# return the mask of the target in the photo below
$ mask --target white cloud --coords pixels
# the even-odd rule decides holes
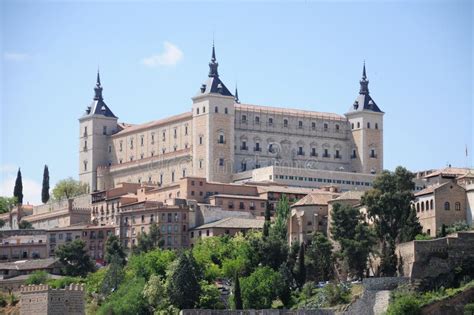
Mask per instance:
[[[5,164],[7,165],[0,165],[1,178],[0,187],[0,195],[9,197],[13,196],[13,191],[16,179],[16,174],[17,168],[11,165]],[[32,179],[28,178],[22,177],[23,191],[24,198],[23,199],[23,203],[25,204],[29,203],[35,205],[41,203],[41,191],[42,187],[41,184]]]
[[[141,63],[148,67],[167,66],[173,66],[177,64],[183,57],[183,52],[175,45],[171,43],[166,41],[164,44],[164,51],[160,54],[154,55],[143,59]]]
[[[11,52],[4,52],[3,56],[5,60],[12,61],[17,61],[17,62],[26,60],[30,58],[30,56],[29,55],[25,53]]]

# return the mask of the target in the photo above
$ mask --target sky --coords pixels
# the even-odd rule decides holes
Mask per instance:
[[[68,177],[78,178],[79,118],[92,100],[97,68],[100,67],[104,100],[121,122],[142,123],[191,110],[191,99],[207,76],[212,44],[214,38],[221,80],[232,90],[238,83],[240,101],[246,103],[345,114],[357,96],[363,61],[366,62],[371,96],[384,112],[384,168],[392,170],[400,164],[413,171],[444,167],[450,164],[461,167],[473,165],[473,5],[471,1],[445,0],[421,1],[295,1],[291,2],[211,1],[168,2],[156,1],[5,1],[0,2],[0,173],[0,195],[11,196],[17,169],[22,167],[25,201],[39,204],[43,167],[48,164],[52,187],[60,179]]]

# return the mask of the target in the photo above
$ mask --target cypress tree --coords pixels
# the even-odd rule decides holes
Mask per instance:
[[[49,191],[50,187],[49,182],[49,172],[48,167],[46,164],[44,167],[43,177],[42,188],[42,201],[43,203],[47,203],[49,201],[50,197]]]
[[[23,192],[22,177],[21,172],[19,167],[16,180],[14,188],[14,194],[13,192],[14,197],[16,197],[17,204],[22,204],[23,202]]]
[[[270,220],[271,215],[270,210],[270,203],[268,202],[266,203],[265,216],[265,220],[263,228],[263,235],[264,237],[268,237],[269,236]]]
[[[235,309],[238,310],[242,310],[243,306],[243,304],[241,294],[240,283],[238,274],[236,272],[235,276],[234,291],[234,299]]]
[[[191,260],[186,253],[182,252],[177,259],[176,264],[172,269],[167,280],[166,292],[171,303],[176,307],[182,309],[191,309],[195,307],[197,302],[198,302],[201,290],[198,280],[198,276]]]
[[[295,278],[299,287],[301,288],[304,284],[306,281],[306,277],[305,256],[305,247],[304,243],[305,242],[301,243],[298,255],[298,263],[296,267]]]

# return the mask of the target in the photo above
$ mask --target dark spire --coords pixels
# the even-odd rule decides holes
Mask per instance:
[[[365,63],[365,61],[364,60],[363,69],[362,78],[360,81],[360,89],[359,94],[369,94],[368,86],[369,82],[367,79]]]
[[[236,85],[234,97],[235,101],[235,103],[240,104],[240,102],[238,94],[238,90],[237,85]]]
[[[96,85],[94,89],[95,93],[94,100],[98,100],[102,101],[103,100],[102,93],[103,88],[102,88],[100,80],[100,74],[98,69],[97,76],[97,80]]]
[[[213,42],[212,50],[212,54],[211,61],[209,64],[209,77],[218,77],[218,63],[216,62],[215,49],[214,43]]]

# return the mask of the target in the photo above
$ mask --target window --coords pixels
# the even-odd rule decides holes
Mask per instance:
[[[174,128],[174,137],[176,140],[177,136],[177,128]]]
[[[205,113],[206,111],[205,105],[202,109],[202,112]]]
[[[164,130],[162,133],[162,141],[165,141],[166,139],[166,133]]]
[[[186,177],[186,171],[184,168],[182,171],[182,176],[183,178]]]
[[[336,159],[340,159],[341,158],[340,153],[340,152],[341,151],[337,150],[335,152],[335,157]]]
[[[274,153],[273,146],[273,144],[269,144],[268,151],[270,153]]]
[[[302,129],[303,127],[303,122],[301,121],[299,121],[298,126],[299,129]]]
[[[224,136],[225,135],[221,134],[219,136],[218,143],[220,144],[224,144],[225,143]]]
[[[87,140],[85,140],[84,143],[84,149],[83,147],[84,151],[87,151]]]
[[[107,133],[107,126],[103,126],[103,135],[106,135]]]
[[[310,155],[314,157],[318,156],[317,155],[316,150],[317,149],[313,147],[312,149],[311,147],[311,154]]]
[[[367,122],[367,128],[370,129],[370,122]]]
[[[416,205],[417,212],[420,212],[420,205],[418,202]]]
[[[87,163],[89,162],[85,161],[84,162],[84,171],[87,171]]]
[[[449,202],[445,202],[444,205],[444,210],[450,210],[450,203]]]
[[[328,124],[326,123],[325,122],[323,126],[325,131],[329,130],[328,129]]]
[[[154,137],[154,133],[152,133],[151,136],[151,143],[153,146],[155,138]]]
[[[84,132],[83,136],[86,137],[87,137],[88,133],[87,130],[87,126],[84,127]]]
[[[123,150],[123,141],[120,141],[119,144],[119,151],[122,152]]]
[[[225,108],[225,114],[228,114],[228,110],[229,109]]]
[[[202,145],[203,143],[203,136],[199,136],[199,144]]]
[[[246,171],[247,165],[246,167],[246,162],[241,162],[241,171]]]
[[[160,184],[163,184],[163,174],[160,174]]]
[[[239,209],[244,210],[242,209],[246,209],[245,208],[244,202],[239,202]]]
[[[335,126],[336,131],[339,131],[340,129],[340,127],[337,123]]]
[[[352,151],[351,159],[355,159],[357,157],[356,152],[356,151],[354,148]]]
[[[375,123],[375,129],[378,129],[378,123]]]
[[[247,119],[246,115],[242,115],[241,119],[243,123],[246,123]]]
[[[424,203],[425,202],[421,202],[421,211],[424,211],[425,210]]]
[[[218,108],[219,107],[215,106],[215,113],[218,113]]]
[[[328,149],[324,149],[324,152],[323,157],[328,158],[329,156]]]
[[[259,116],[256,116],[255,118],[255,122],[256,124],[260,124],[260,120]]]
[[[284,119],[283,123],[284,127],[288,127],[288,120],[286,119]]]
[[[433,209],[433,200],[430,200],[430,209]]]
[[[425,206],[426,210],[430,210],[429,206],[429,202],[427,199],[425,202]]]
[[[460,202],[456,202],[455,205],[455,210],[460,211],[461,210],[461,206]]]
[[[302,155],[300,156],[304,155],[303,149],[304,148],[300,146],[298,149],[297,155]]]
[[[142,134],[140,138],[141,142],[141,146],[144,146],[144,137]]]
[[[200,115],[199,114],[199,108],[196,109],[196,114]]]
[[[219,160],[219,166],[224,166],[224,160],[225,159],[221,158]]]
[[[188,126],[185,126],[185,135],[188,135]]]
[[[268,123],[270,126],[273,125],[273,118],[269,118],[268,121]]]
[[[260,152],[261,150],[259,142],[257,142],[255,143],[255,147],[254,151]]]
[[[199,168],[202,169],[203,168],[202,164],[202,160],[200,160],[199,163]]]
[[[354,123],[351,124],[351,129],[354,129]]]
[[[357,128],[360,128],[360,122],[357,122]]]
[[[246,142],[247,141],[242,141],[241,148],[241,150],[248,150],[248,148]]]
[[[371,149],[370,157],[372,158],[376,158],[377,157],[374,149]]]
[[[316,123],[314,122],[313,121],[311,126],[313,131],[314,130],[316,129]]]
[[[173,170],[171,173],[171,181],[174,182],[175,178],[175,173]]]

